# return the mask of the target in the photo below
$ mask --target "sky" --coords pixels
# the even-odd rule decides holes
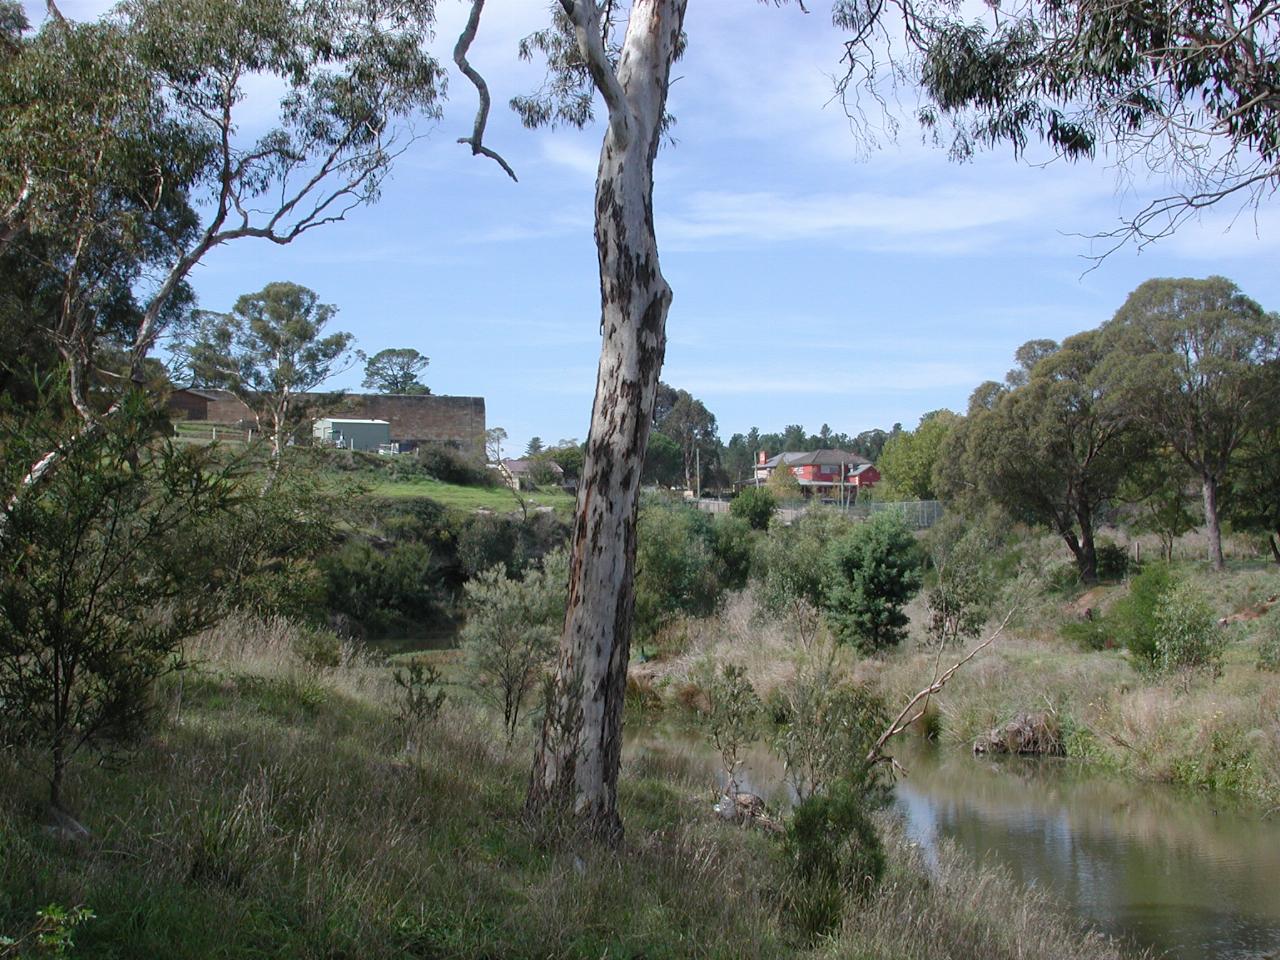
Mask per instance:
[[[1004,148],[959,165],[907,123],[868,149],[831,93],[843,39],[822,13],[736,0],[691,0],[686,21],[689,49],[674,69],[670,100],[676,143],[660,151],[655,167],[655,215],[662,269],[674,291],[662,380],[695,394],[717,416],[722,440],[756,426],[768,433],[794,423],[854,434],[870,428],[913,427],[923,413],[943,407],[963,411],[972,388],[1009,370],[1016,346],[1034,337],[1058,339],[1106,322],[1135,287],[1148,278],[1227,276],[1267,309],[1280,309],[1280,207],[1221,206],[1145,250],[1124,247],[1097,263],[1092,235],[1112,229],[1169,185],[1117,169],[1105,156],[1085,165],[1017,160]],[[485,397],[488,424],[507,430],[509,451],[521,451],[530,437],[583,440],[588,429],[599,349],[599,287],[592,228],[594,178],[602,129],[526,131],[504,104],[538,86],[540,70],[515,58],[516,42],[549,19],[543,0],[489,0],[471,58],[490,84],[495,106],[485,141],[513,164],[520,182],[455,142],[470,133],[475,93],[449,62],[467,8],[461,0],[440,0],[438,33],[429,46],[451,69],[444,117],[415,123],[419,138],[397,162],[380,202],[282,248],[247,239],[212,252],[190,277],[203,309],[228,310],[238,296],[282,279],[306,285],[339,309],[333,328],[350,331],[364,352],[411,346],[431,358],[424,378],[434,393]],[[109,7],[99,0],[62,0],[59,7],[72,19],[90,19]],[[268,120],[270,89],[251,97],[244,131]],[[358,391],[362,371],[355,366],[332,383]],[[27,13],[38,23],[45,4],[26,0]],[[902,93],[898,117],[910,115],[915,99]]]

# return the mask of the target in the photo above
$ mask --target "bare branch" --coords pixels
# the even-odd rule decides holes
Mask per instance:
[[[604,99],[609,115],[609,123],[619,150],[625,150],[631,138],[636,122],[625,91],[610,61],[601,31],[601,12],[594,0],[561,0],[561,5],[573,24],[578,45],[594,83]]]
[[[496,161],[514,182],[519,180],[509,163],[497,153],[483,144],[483,138],[491,105],[491,99],[487,84],[480,73],[468,62],[467,54],[476,35],[485,0],[472,0],[471,10],[466,24],[454,48],[453,57],[455,63],[466,77],[477,89],[479,101],[471,137],[458,138],[458,143],[470,145],[473,155],[481,155]]]
[[[957,671],[994,642],[1003,632],[1016,611],[1016,607],[1008,611],[997,629],[962,658],[941,673],[937,673],[938,661],[935,661],[935,675],[932,682],[913,696],[879,737],[865,759],[868,766],[887,761],[896,769],[901,769],[900,765],[890,756],[883,752],[889,741],[903,732],[922,717],[927,709],[931,697],[943,689]]]

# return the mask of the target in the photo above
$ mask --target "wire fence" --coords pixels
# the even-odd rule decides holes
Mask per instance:
[[[854,519],[865,520],[878,513],[891,512],[899,514],[906,524],[916,529],[926,529],[937,523],[945,513],[944,505],[941,501],[865,502],[846,505],[828,504],[811,501],[799,500],[781,503],[776,514],[785,523],[793,522],[810,509],[839,511]],[[690,501],[698,509],[711,513],[727,513],[730,501],[704,498]]]

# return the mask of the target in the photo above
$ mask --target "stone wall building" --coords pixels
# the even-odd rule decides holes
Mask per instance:
[[[317,411],[317,415],[388,421],[391,439],[407,450],[424,443],[443,443],[455,446],[477,459],[484,458],[485,403],[483,398],[427,395],[346,394],[335,403],[326,403]],[[230,391],[200,388],[174,390],[170,400],[170,412],[175,418],[246,427],[253,425],[255,419],[251,410]]]

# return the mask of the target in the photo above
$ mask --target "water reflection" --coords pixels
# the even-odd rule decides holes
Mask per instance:
[[[916,747],[902,757],[911,775],[897,786],[896,797],[910,836],[930,852],[946,838],[977,859],[990,858],[1006,866],[1021,883],[1050,887],[1065,905],[1110,934],[1183,960],[1280,960],[1280,823],[1264,821],[1254,811],[1237,809],[1157,785],[1128,782],[1094,774],[1069,761],[977,760],[963,752]],[[627,758],[632,763],[658,763],[684,771],[694,783],[722,780],[715,754],[696,733],[677,727],[648,727],[628,732]],[[750,750],[738,777],[741,786],[778,805],[789,800],[779,763],[763,746]]]

